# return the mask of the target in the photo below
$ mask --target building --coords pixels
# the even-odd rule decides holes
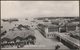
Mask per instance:
[[[24,39],[30,35],[33,35],[34,37],[34,32],[30,30],[24,30],[26,29],[22,30],[23,31],[20,30],[8,31],[5,35],[1,37],[1,39],[2,43],[6,42],[10,41],[10,44],[13,40],[15,42],[19,42],[24,41]],[[27,40],[27,39],[26,38],[26,40]],[[7,41],[7,40],[8,40],[9,41]],[[7,45],[8,45],[8,44],[7,43]]]
[[[39,24],[38,27],[40,30],[43,36],[45,36],[47,38],[54,38],[54,34],[55,32],[59,32],[59,28],[58,25],[53,24],[49,23],[44,23],[46,24]]]
[[[72,23],[68,23],[66,27],[67,27],[67,32],[72,31],[78,30],[79,28],[78,24],[79,26],[79,22],[70,22]]]

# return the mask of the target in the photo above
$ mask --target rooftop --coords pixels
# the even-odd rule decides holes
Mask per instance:
[[[11,31],[7,32],[5,36],[1,37],[1,39],[7,37],[5,38],[13,39],[17,37],[18,36],[24,38],[25,38],[29,35],[35,35],[33,34],[35,33],[30,30],[21,30],[23,31],[18,30],[16,31]]]
[[[58,27],[58,25],[49,23],[44,23],[43,25],[47,27],[49,27],[53,26],[54,27]]]

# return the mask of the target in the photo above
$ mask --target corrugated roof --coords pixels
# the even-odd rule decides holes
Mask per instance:
[[[46,23],[42,24],[48,27],[51,26],[55,27],[58,27],[58,25],[49,23]]]
[[[18,36],[23,37],[21,38],[25,38],[29,35],[34,35],[34,32],[33,32],[29,30],[21,30],[23,31],[18,30],[16,31],[11,31],[7,32],[7,34],[1,38],[7,37],[5,38],[13,39],[17,37]]]

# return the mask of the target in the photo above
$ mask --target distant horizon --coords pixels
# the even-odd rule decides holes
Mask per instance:
[[[70,17],[75,17],[76,18],[80,16],[57,16],[52,18],[60,17],[62,18],[65,17],[63,18]],[[0,18],[3,19],[15,19],[13,18]],[[28,17],[24,18],[20,17],[22,18],[16,18],[19,19],[24,19],[28,18]],[[46,18],[44,17],[34,17],[37,18]],[[52,16],[47,17],[49,16],[47,16],[45,17],[51,18]],[[30,19],[31,18],[29,18],[29,19]]]

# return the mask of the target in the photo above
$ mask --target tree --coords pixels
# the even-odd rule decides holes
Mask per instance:
[[[26,38],[27,40],[27,44],[33,44],[34,46],[36,38],[36,37],[32,35],[30,35]]]

